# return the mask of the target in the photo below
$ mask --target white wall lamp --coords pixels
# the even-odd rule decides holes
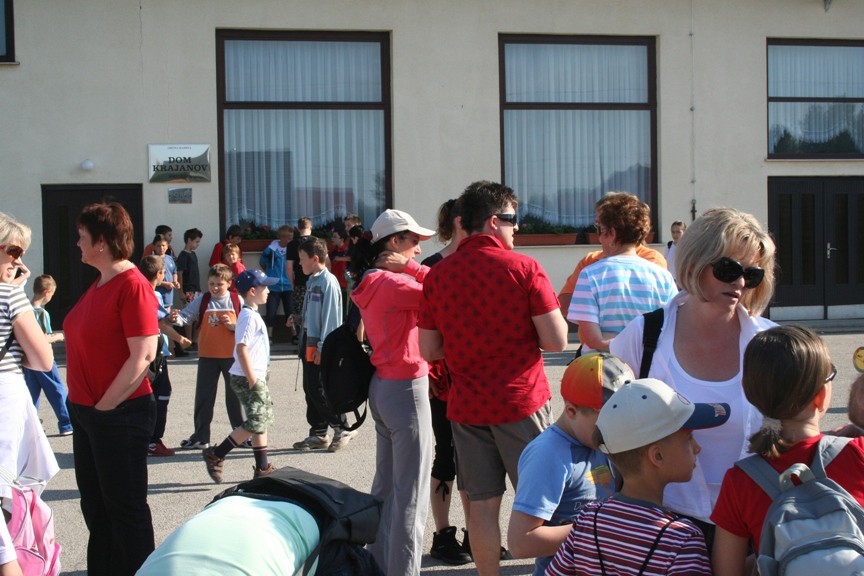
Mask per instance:
[[[80,166],[81,170],[86,171],[84,172],[89,172],[94,170],[95,166],[94,162],[90,159],[85,159],[85,160],[81,162]]]

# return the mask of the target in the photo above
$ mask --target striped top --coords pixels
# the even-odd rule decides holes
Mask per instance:
[[[608,500],[587,505],[580,511],[567,538],[558,551],[546,572],[547,576],[583,575],[590,576],[605,574],[609,576],[664,575],[691,576],[712,574],[704,538],[701,531],[691,522],[651,503],[632,499],[617,494]],[[660,532],[668,524],[644,570],[640,570]],[[595,512],[598,508],[596,528],[600,548],[595,544]],[[600,555],[605,571],[601,568]]]
[[[618,334],[635,317],[663,306],[677,294],[678,290],[672,275],[666,270],[637,256],[612,256],[601,260],[587,267],[580,273],[566,318],[573,322],[587,321],[599,324],[602,333]]]
[[[13,328],[13,321],[22,313],[33,309],[25,294],[22,287],[4,283],[0,283],[0,348],[4,346]],[[21,365],[24,353],[19,343],[13,339],[9,350],[0,363],[0,372],[22,372]]]

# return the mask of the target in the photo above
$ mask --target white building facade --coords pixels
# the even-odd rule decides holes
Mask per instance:
[[[772,318],[864,317],[864,2],[857,0],[545,0],[448,1],[342,0],[171,0],[51,2],[44,0],[0,0],[5,9],[0,60],[0,199],[0,208],[34,227],[34,242],[25,260],[35,273],[53,273],[68,307],[88,280],[75,245],[74,218],[81,206],[107,195],[125,202],[146,245],[158,223],[173,227],[175,251],[181,249],[183,231],[194,226],[205,232],[199,256],[202,266],[226,225],[245,220],[274,227],[310,215],[317,225],[355,211],[368,223],[387,206],[408,211],[431,227],[439,205],[477,179],[504,181],[520,195],[520,217],[583,228],[593,222],[593,202],[609,189],[635,192],[653,207],[658,249],[669,239],[669,225],[715,206],[733,206],[754,213],[777,238],[781,278]],[[520,247],[541,262],[558,288],[591,245]],[[178,153],[173,163],[191,168],[173,180],[154,170],[150,151],[209,149],[209,157]],[[209,178],[192,169],[209,161]]]

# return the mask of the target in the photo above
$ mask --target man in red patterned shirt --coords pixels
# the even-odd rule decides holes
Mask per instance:
[[[551,424],[550,393],[540,350],[561,351],[567,344],[567,326],[558,309],[558,299],[546,273],[536,260],[513,251],[513,236],[518,229],[516,196],[509,187],[483,180],[469,185],[459,199],[461,223],[470,236],[461,242],[456,253],[436,264],[424,281],[424,303],[418,323],[421,355],[428,361],[445,358],[452,377],[447,416],[453,423],[458,472],[471,501],[468,522],[472,555],[480,575],[499,575],[500,553],[499,511],[507,475],[516,486],[518,459],[524,446]]]

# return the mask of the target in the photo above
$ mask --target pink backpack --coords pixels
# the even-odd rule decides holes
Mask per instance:
[[[56,542],[52,512],[50,508],[30,485],[22,485],[19,481],[5,484],[12,488],[12,514],[7,526],[15,547],[18,561],[24,576],[58,576],[61,568],[60,562],[61,546]]]

